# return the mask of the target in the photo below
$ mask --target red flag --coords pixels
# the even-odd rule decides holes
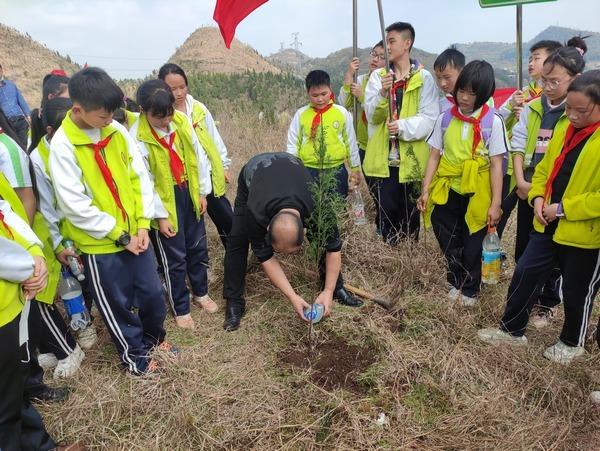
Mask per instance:
[[[517,89],[512,87],[510,88],[500,88],[496,89],[493,95],[495,108],[498,109],[501,107],[516,90]]]
[[[217,0],[216,6],[214,12],[213,18],[218,24],[225,43],[226,47],[230,48],[238,24],[257,8],[268,0]]]

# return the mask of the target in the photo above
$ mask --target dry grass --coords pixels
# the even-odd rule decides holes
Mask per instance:
[[[427,243],[390,249],[377,239],[371,227],[356,228],[350,223],[345,225],[344,273],[348,281],[398,301],[393,313],[372,305],[357,309],[336,306],[333,316],[316,327],[318,343],[342,336],[351,344],[369,349],[376,361],[359,378],[366,395],[340,389],[329,391],[315,384],[308,369],[284,367],[277,357],[285,349],[305,347],[306,329],[279,294],[267,281],[254,262],[247,279],[249,309],[239,332],[225,333],[222,329],[222,314],[211,316],[193,309],[198,328],[194,333],[176,330],[170,318],[168,322],[169,340],[183,348],[182,356],[176,363],[162,356],[164,371],[156,377],[133,378],[120,371],[112,345],[104,332],[100,345],[88,353],[79,377],[70,382],[73,392],[69,401],[60,406],[41,406],[47,425],[55,438],[82,441],[96,449],[126,450],[249,449],[469,449],[599,449],[600,408],[592,406],[587,399],[591,389],[600,387],[599,351],[589,342],[589,355],[567,369],[557,366],[540,357],[544,347],[554,342],[560,327],[560,318],[546,331],[529,330],[529,349],[496,349],[478,342],[476,329],[496,323],[503,308],[507,281],[484,292],[483,302],[470,311],[451,304],[445,298],[443,267],[433,234],[427,236]],[[218,114],[223,134],[236,161],[235,172],[250,154],[283,149],[286,128],[250,123],[238,117]],[[222,281],[222,249],[212,230],[210,245],[213,273],[211,293],[219,300]],[[315,282],[297,273],[290,280],[307,298],[315,294]],[[389,425],[380,426],[374,421],[382,411],[389,418]],[[299,256],[292,263],[305,264]]]

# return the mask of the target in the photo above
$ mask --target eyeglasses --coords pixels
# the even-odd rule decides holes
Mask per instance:
[[[538,83],[541,88],[545,88],[556,89],[563,83],[566,82],[570,83],[572,79],[566,80],[549,80],[545,79],[542,77],[539,81]]]
[[[385,56],[382,52],[381,54],[371,50],[370,55],[374,60],[378,60],[383,61],[385,58]]]

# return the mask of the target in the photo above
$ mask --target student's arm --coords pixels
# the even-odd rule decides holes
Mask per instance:
[[[295,114],[291,122],[288,130],[287,141],[287,152],[297,157],[302,143],[302,133],[300,122],[300,116],[301,112],[305,111],[305,108],[300,108]]]
[[[404,141],[412,141],[423,140],[428,137],[433,129],[434,124],[440,113],[439,108],[439,100],[437,86],[431,74],[427,71],[423,70],[423,85],[421,89],[418,113],[414,116],[398,120],[398,138]]]
[[[74,149],[63,134],[57,132],[52,141],[49,159],[49,168],[59,208],[73,225],[96,239],[108,238],[115,241],[120,237],[124,230],[116,225],[116,219],[109,214],[102,211],[92,204],[92,199],[87,195],[85,185],[81,182],[82,172],[78,165],[74,153]]]
[[[219,152],[223,166],[225,171],[229,170],[231,163],[226,146],[222,138],[217,129],[214,119],[209,110],[205,107],[205,119],[207,130]]]
[[[430,147],[430,154],[428,159],[422,184],[421,196],[418,198],[417,204],[418,210],[425,213],[429,198],[429,187],[438,168],[442,155],[444,146],[443,143],[443,134],[442,127],[443,113],[441,113],[435,123],[433,130],[427,141]]]
[[[531,184],[524,179],[524,161],[527,144],[527,140],[529,121],[529,117],[531,110],[527,104],[522,112],[517,123],[512,129],[511,152],[513,163],[513,171],[517,187],[517,196],[522,199],[527,199],[527,194],[531,186]]]
[[[205,150],[202,147],[196,134],[192,131],[191,136],[198,163],[199,171],[199,176],[200,196],[205,197],[212,192],[211,165]]]
[[[30,187],[25,188],[14,188],[15,192],[21,201],[25,209],[30,226],[33,224],[34,216],[37,208],[36,199],[33,189]]]
[[[0,170],[4,175],[20,199],[25,209],[30,224],[32,224],[36,209],[36,199],[32,187],[31,174],[29,170],[29,157],[23,149],[9,137],[4,136],[4,141],[0,148],[1,155],[0,162]]]
[[[59,224],[64,215],[56,208],[55,201],[54,189],[43,165],[44,164],[40,157],[38,151],[34,150],[31,155],[31,159],[34,167],[34,176],[36,181],[36,185],[39,197],[38,209],[48,225],[53,245],[53,250],[56,252],[61,246],[63,239],[62,235],[59,229]]]
[[[500,115],[495,114],[488,144],[488,149],[490,160],[490,181],[492,192],[492,199],[490,207],[488,211],[488,225],[496,225],[500,220],[502,213],[501,206],[502,198],[503,176],[503,163],[505,158],[509,153],[510,147],[504,122]]]
[[[344,84],[340,89],[339,94],[337,98],[338,104],[349,110],[353,108],[354,100],[354,96],[351,95],[351,84]]]
[[[381,95],[382,83],[380,70],[376,70],[371,73],[365,89],[364,109],[368,122],[374,125],[379,125],[383,123],[386,123],[389,115],[389,99]]]
[[[350,165],[353,171],[359,170],[361,165],[359,152],[358,145],[356,140],[356,136],[353,123],[353,118],[349,111],[344,110],[345,119],[344,142],[346,147],[349,158]]]

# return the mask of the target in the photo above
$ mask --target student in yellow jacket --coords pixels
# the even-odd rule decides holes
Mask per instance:
[[[206,211],[206,197],[211,191],[210,168],[207,157],[199,143],[189,120],[186,115],[174,109],[174,96],[163,80],[149,80],[141,85],[137,92],[137,101],[141,108],[141,114],[130,130],[131,135],[137,142],[149,169],[155,192],[156,221],[153,221],[151,237],[159,261],[163,270],[167,293],[177,325],[184,328],[195,328],[190,312],[190,291],[186,285],[189,280],[194,301],[209,312],[216,312],[217,306],[208,295],[208,282],[207,278],[208,258],[206,230],[203,216]]]
[[[568,121],[565,114],[565,106],[568,86],[584,70],[585,62],[579,51],[571,47],[561,47],[545,59],[539,84],[543,86],[543,95],[527,103],[521,113],[517,124],[513,129],[511,143],[516,183],[516,194],[519,198],[518,204],[515,249],[515,258],[517,262],[526,249],[533,226],[534,211],[527,201],[527,197],[531,188],[531,182],[535,168],[544,157],[550,140],[557,125]],[[552,272],[538,297],[532,318],[532,324],[538,329],[547,325],[554,313],[554,308],[560,304],[560,274],[557,268]]]
[[[565,319],[559,341],[544,352],[544,357],[559,363],[566,364],[585,353],[584,344],[593,303],[600,286],[600,176],[600,71],[594,70],[581,74],[569,85],[566,103],[566,114],[570,122],[558,124],[547,148],[545,156],[537,166],[534,173],[528,199],[534,210],[534,229],[524,253],[517,264],[508,292],[506,308],[499,329],[484,329],[479,331],[480,339],[490,343],[525,345],[528,341],[524,334],[535,299],[531,294],[542,288],[550,270],[559,266],[563,280],[562,287],[565,315]]]
[[[508,149],[507,137],[502,119],[487,103],[495,88],[494,71],[490,64],[484,61],[472,61],[464,67],[456,82],[453,96],[455,106],[440,115],[428,140],[431,150],[422,187],[422,193],[417,203],[419,210],[425,214],[425,226],[433,225],[434,232],[447,262],[447,279],[451,287],[448,295],[451,300],[458,301],[465,306],[473,306],[480,291],[481,281],[481,261],[482,243],[488,227],[496,225],[501,218],[502,164]]]
[[[27,338],[27,328],[30,300],[46,287],[48,275],[40,242],[26,222],[13,212],[8,202],[0,197],[0,344],[0,399],[0,450],[18,450],[25,449],[46,450],[55,449],[56,445],[45,429],[41,417],[24,393],[24,376],[20,361],[27,358],[23,345]]]
[[[49,160],[49,169],[59,208],[64,213],[63,227],[65,235],[70,237],[82,254],[87,278],[91,281],[97,306],[116,347],[123,366],[134,374],[143,374],[156,368],[155,362],[151,362],[151,353],[155,347],[171,348],[164,340],[165,332],[163,325],[166,313],[163,294],[153,255],[148,251],[150,222],[155,216],[153,188],[140,151],[126,129],[112,119],[113,112],[122,105],[123,92],[103,70],[89,67],[75,74],[69,82],[69,90],[73,106],[52,138]]]
[[[362,169],[368,177],[376,177],[380,209],[380,226],[384,240],[393,245],[401,238],[417,239],[421,220],[415,204],[429,154],[429,147],[425,140],[430,134],[439,115],[439,105],[438,92],[433,76],[409,56],[415,39],[415,29],[409,23],[397,22],[387,27],[386,38],[391,68],[374,71],[370,76],[365,95],[365,110],[369,126],[369,140]],[[391,103],[392,117],[388,117]]]
[[[160,68],[158,78],[166,82],[175,96],[175,109],[187,115],[191,122],[201,146],[207,154],[210,163],[212,186],[212,190],[207,196],[207,213],[215,225],[224,247],[227,243],[227,237],[231,230],[233,218],[233,210],[231,204],[225,195],[230,179],[229,171],[231,163],[226,146],[219,133],[212,115],[206,106],[189,94],[187,76],[181,67],[172,63],[167,63]]]

